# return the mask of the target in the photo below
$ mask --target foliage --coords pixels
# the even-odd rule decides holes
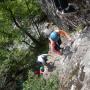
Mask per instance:
[[[28,27],[30,27],[32,23],[32,19],[34,19],[38,16],[42,17],[42,12],[36,1],[37,0],[4,0],[0,1],[0,90],[4,89],[5,90],[7,89],[7,86],[9,87],[8,90],[11,86],[10,87],[8,85],[11,83],[13,84],[14,82],[12,81],[15,81],[16,82],[19,77],[20,79],[19,75],[23,76],[22,77],[22,79],[26,79],[28,69],[31,69],[31,67],[35,62],[36,58],[35,51],[37,47],[35,47],[35,45],[38,41],[38,39],[32,34],[36,31],[33,31],[33,33],[29,32],[32,30]],[[38,50],[37,50],[38,52],[40,51]],[[34,22],[33,23],[34,25]]]
[[[38,77],[34,75],[33,74],[31,71],[29,71],[28,76],[28,80],[25,81],[24,85],[24,89],[22,90],[58,90],[59,82],[57,78],[57,76],[53,76],[47,80],[46,80],[43,78]]]
[[[3,18],[5,18],[9,21],[11,21],[11,23],[14,23],[14,28],[16,24],[16,28],[17,26],[19,30],[23,32],[24,35],[29,37],[34,43],[38,43],[37,37],[41,36],[40,35],[40,32],[38,28],[38,25],[34,22],[37,20],[39,19],[37,18],[41,18],[43,14],[42,10],[41,10],[39,5],[37,4],[37,0],[12,0],[14,1],[9,0],[5,1],[5,0],[4,1],[0,3],[0,8]],[[29,27],[32,25],[33,25],[38,29],[33,29],[33,30]],[[37,35],[35,36],[32,34],[30,33],[35,32],[36,32]]]
[[[41,31],[39,29],[37,22],[41,17],[42,19],[43,13],[40,7],[37,2],[37,0],[4,0],[0,1],[0,90],[13,90],[13,85],[15,90],[16,89],[19,87],[17,83],[21,82],[19,81],[24,81],[26,80],[25,84],[28,85],[29,81],[25,79],[30,79],[31,81],[31,86],[32,84],[36,78],[39,79],[39,78],[36,77],[32,79],[30,78],[31,77],[27,78],[28,72],[28,70],[32,70],[32,65],[35,63],[36,59],[36,55],[39,53],[43,52],[43,50],[46,50],[47,44],[46,46],[46,41],[43,39],[43,35],[41,35]],[[54,84],[54,82],[49,81],[49,82],[40,79],[43,83],[43,88],[45,82]],[[45,89],[49,87],[47,84],[45,88]],[[50,86],[51,88],[55,88],[51,86]],[[21,88],[17,89],[20,90]],[[44,42],[40,42],[43,41],[44,40]],[[30,27],[32,26],[33,28]],[[31,74],[30,72],[29,75]],[[41,46],[42,44],[42,48]],[[52,84],[48,84],[50,85]]]

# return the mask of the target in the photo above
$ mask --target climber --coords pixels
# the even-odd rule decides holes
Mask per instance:
[[[65,36],[69,41],[73,41],[69,35],[64,31],[61,29],[59,30],[58,26],[56,29],[50,32],[50,30],[48,28],[47,31],[44,31],[44,34],[48,37],[49,41],[49,45],[51,52],[54,52],[60,55],[61,54],[60,49],[63,49],[59,46],[62,44],[61,36]]]
[[[51,51],[58,53],[56,54],[61,54],[60,49],[61,49],[63,48],[59,46],[62,44],[61,36],[65,36],[69,41],[72,41],[71,37],[64,31],[61,29],[62,30],[57,29],[55,30],[54,31],[50,33],[49,38],[50,43],[49,44]]]
[[[39,76],[43,74],[44,70],[44,65],[48,64],[47,63],[47,58],[48,54],[42,54],[38,56],[37,59],[35,67],[36,67],[35,71],[33,72]]]
[[[39,55],[37,59],[37,63],[42,64],[40,65],[45,65],[47,61],[47,58],[48,54],[43,54]]]
[[[58,10],[62,10],[68,7],[68,1],[66,0],[54,0],[54,2]]]

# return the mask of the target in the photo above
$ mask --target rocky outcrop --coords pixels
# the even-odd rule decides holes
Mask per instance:
[[[57,26],[66,28],[73,29],[77,27],[78,25],[82,23],[82,24],[86,24],[89,23],[90,24],[89,20],[87,19],[89,15],[87,14],[90,14],[90,8],[89,10],[90,6],[90,1],[88,0],[72,0],[74,1],[70,0],[69,1],[70,4],[71,2],[73,6],[74,5],[75,8],[77,8],[79,9],[74,12],[67,13],[61,14],[61,10],[60,12],[56,7],[54,0],[38,0],[40,4],[42,9],[46,14],[49,20],[53,21]]]
[[[82,32],[79,32],[75,33],[75,41],[72,46],[72,48],[69,52],[68,50],[68,53],[64,53],[64,55],[57,57],[58,61],[57,59],[54,64],[54,69],[56,69],[52,71],[54,72],[49,72],[49,73],[46,77],[46,78],[50,76],[50,75],[57,74],[59,78],[60,82],[60,90],[90,90],[90,27],[86,27]]]

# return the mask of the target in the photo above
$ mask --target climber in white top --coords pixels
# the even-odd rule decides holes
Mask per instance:
[[[45,65],[48,59],[47,58],[48,54],[42,54],[38,56],[37,59],[37,63],[41,63],[41,64]]]

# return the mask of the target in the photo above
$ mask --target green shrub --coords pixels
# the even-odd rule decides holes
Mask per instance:
[[[24,87],[23,90],[58,90],[59,82],[58,78],[56,77],[58,76],[51,76],[51,78],[50,78],[47,80],[46,81],[43,77],[39,77],[35,75],[30,71],[29,70],[28,79],[24,82],[23,87]]]

